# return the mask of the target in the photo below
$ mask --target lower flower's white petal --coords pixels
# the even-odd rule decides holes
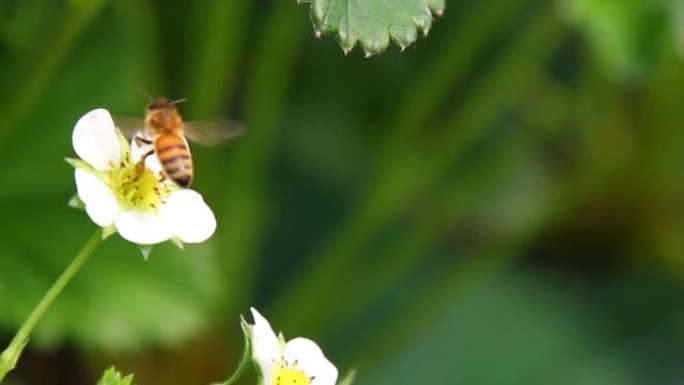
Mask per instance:
[[[100,227],[106,227],[112,224],[116,218],[120,210],[117,200],[109,187],[96,176],[82,169],[75,169],[75,179],[77,188],[78,196],[85,206],[85,209],[90,218]]]
[[[289,365],[296,361],[298,367],[303,370],[306,375],[315,378],[312,384],[319,385],[335,385],[338,376],[338,372],[336,368],[324,355],[321,349],[314,341],[304,338],[299,337],[288,341],[284,349],[283,355],[285,360]]]
[[[142,245],[150,245],[160,243],[169,239],[173,236],[173,229],[168,222],[164,221],[160,216],[154,213],[143,211],[122,211],[115,221],[115,225],[118,231],[123,238],[134,243]]]
[[[254,321],[252,328],[252,354],[253,358],[261,368],[264,384],[270,384],[274,364],[279,361],[281,356],[280,345],[277,337],[267,320],[254,308],[250,308]]]
[[[117,164],[121,161],[121,151],[120,146],[113,121],[109,112],[105,109],[95,109],[82,116],[75,125],[72,135],[72,144],[77,155],[83,160],[92,165],[95,169],[102,170],[109,170],[111,167],[110,162]]]
[[[204,201],[201,195],[193,190],[182,189],[173,192],[169,197],[165,198],[166,203],[159,210],[162,217],[169,222],[174,229],[174,233],[185,243],[199,243],[208,239],[214,232],[216,228],[216,219],[212,211]]]
[[[139,145],[137,140],[134,137],[131,142],[131,153],[132,159],[135,163],[143,156],[154,150],[154,144],[147,144],[143,143]],[[145,161],[145,165],[149,168],[156,174],[162,173],[163,168],[155,153],[148,155]],[[154,139],[149,137],[145,136],[143,137],[148,140],[152,140]]]

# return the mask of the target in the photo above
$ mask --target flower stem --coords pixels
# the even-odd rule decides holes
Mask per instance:
[[[241,316],[241,327],[243,331],[244,337],[244,349],[243,354],[237,368],[233,374],[225,381],[221,383],[211,384],[214,385],[233,385],[244,373],[248,369],[252,363],[251,356],[252,358],[252,332],[251,327]]]
[[[46,293],[20,328],[12,340],[10,344],[0,355],[0,383],[6,374],[14,368],[19,358],[32,330],[64,288],[71,280],[91,255],[102,239],[102,229],[98,228],[69,265]]]

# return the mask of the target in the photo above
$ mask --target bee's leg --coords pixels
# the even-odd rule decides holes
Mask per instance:
[[[138,146],[142,147],[143,144],[147,145],[151,145],[153,142],[153,141],[142,137],[138,135],[137,134],[134,138]]]
[[[145,162],[147,157],[154,153],[154,148],[143,155],[142,156],[138,162],[136,166],[136,171],[137,179],[141,176],[145,166]]]
[[[152,148],[146,153],[141,157],[137,165],[137,175],[140,175],[143,170],[144,165],[146,158],[154,152],[154,148]],[[145,145],[149,146],[154,142],[145,138],[139,135],[135,135],[134,138],[135,142],[138,146],[142,148],[144,144]]]
[[[154,153],[154,149],[152,149],[147,152],[148,153],[143,154],[140,160],[143,164],[144,163],[147,157]]]

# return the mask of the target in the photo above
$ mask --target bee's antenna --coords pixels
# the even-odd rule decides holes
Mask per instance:
[[[153,98],[146,92],[140,88],[138,88],[138,92],[147,98],[149,98],[148,99],[150,103],[153,102]]]
[[[182,99],[178,99],[171,102],[171,104],[175,105],[179,103],[185,102],[189,99],[185,98],[180,98]]]

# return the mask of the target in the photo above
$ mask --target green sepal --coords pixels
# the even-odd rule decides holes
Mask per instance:
[[[97,383],[97,385],[133,385],[133,376],[134,375],[130,374],[124,377],[116,368],[112,366],[105,371],[103,375]]]
[[[252,325],[247,322],[244,317],[244,316],[240,315],[240,325],[242,330],[245,337],[245,338],[249,340],[251,345],[252,329]]]
[[[117,230],[115,226],[114,225],[110,225],[105,227],[102,229],[102,240],[106,239],[107,238],[113,234],[117,232]]]
[[[85,209],[85,205],[84,203],[76,193],[68,202],[68,206],[76,209],[83,210]]]
[[[173,236],[170,240],[173,244],[177,246],[179,249],[184,250],[184,244],[182,240],[176,236]]]
[[[143,256],[144,260],[147,260],[153,248],[153,245],[138,245],[139,249]]]
[[[278,340],[281,352],[284,351],[285,345],[286,345],[286,341],[284,336],[281,331],[278,335]]]
[[[91,165],[86,162],[82,160],[77,158],[73,158],[65,157],[65,161],[71,165],[72,167],[82,169],[89,172],[95,172],[95,170]]]
[[[337,385],[351,385],[356,375],[356,369],[351,368],[353,369],[348,370],[344,377],[339,381],[338,381]]]
[[[101,171],[96,169],[86,162],[82,160],[77,158],[73,158],[65,157],[66,162],[76,169],[81,169],[90,173],[94,175],[104,183],[109,185],[109,171]]]
[[[120,146],[121,158],[122,162],[123,161],[131,160],[130,159],[126,159],[126,154],[130,154],[131,150],[129,141],[128,140],[118,128],[115,128],[116,132],[118,141]]]

